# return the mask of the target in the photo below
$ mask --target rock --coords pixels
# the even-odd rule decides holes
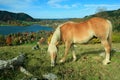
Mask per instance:
[[[43,75],[44,78],[50,80],[57,80],[57,76],[56,75],[52,73],[48,73],[48,74]]]

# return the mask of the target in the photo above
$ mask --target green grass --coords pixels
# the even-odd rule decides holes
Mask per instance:
[[[120,42],[120,32],[113,32],[112,37],[112,41],[114,42],[118,42],[116,43]]]
[[[37,77],[42,80],[43,79],[42,75],[49,73],[52,73],[58,76],[58,80],[119,80],[120,78],[120,57],[120,52],[118,52],[112,51],[111,60],[112,62],[106,66],[102,64],[103,57],[99,56],[99,52],[100,53],[104,51],[103,46],[100,44],[93,44],[77,45],[76,49],[77,60],[76,62],[72,62],[72,55],[70,50],[66,61],[66,62],[62,64],[58,63],[61,58],[64,52],[64,47],[63,45],[59,46],[59,50],[57,60],[57,64],[55,67],[51,67],[50,64],[50,58],[48,53],[47,52],[47,45],[42,45],[40,50],[32,50],[32,46],[34,46],[34,44],[28,45],[12,46],[8,46],[0,47],[0,59],[7,60],[7,59],[11,59],[16,56],[20,54],[18,53],[21,52],[25,53],[27,57],[24,64],[24,67],[31,73],[36,77]],[[0,80],[19,80],[24,78],[26,79],[30,78],[28,77],[19,71],[19,69],[14,69],[16,70],[7,70],[3,72],[0,73]],[[113,45],[113,49],[117,49],[120,50],[120,43],[114,43]]]

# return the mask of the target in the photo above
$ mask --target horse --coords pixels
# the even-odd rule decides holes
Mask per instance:
[[[60,60],[60,64],[61,63],[65,62],[68,52],[70,48],[72,49],[73,61],[76,61],[76,57],[74,48],[74,44],[76,43],[80,43],[80,44],[88,42],[88,41],[94,37],[98,37],[96,38],[100,39],[101,43],[104,47],[105,51],[105,59],[103,60],[103,64],[106,65],[111,62],[110,59],[111,48],[112,46],[111,47],[112,39],[111,37],[112,33],[112,24],[109,20],[102,18],[98,17],[94,17],[92,18],[82,22],[73,22],[69,21],[62,24],[63,25],[58,26],[54,32],[49,45],[48,48],[48,53],[50,53],[51,61],[51,66],[55,66],[56,62],[57,54],[57,45],[60,40],[64,42],[65,46],[65,50],[63,58]]]

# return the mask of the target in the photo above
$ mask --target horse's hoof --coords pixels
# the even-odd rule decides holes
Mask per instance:
[[[106,61],[108,60],[103,60],[103,65],[106,65],[110,63],[111,61],[110,60]]]
[[[72,62],[75,62],[77,60],[75,59],[74,58]]]
[[[66,61],[62,59],[58,62],[60,63],[64,63]]]
[[[55,67],[55,64],[51,64],[51,67]]]
[[[51,67],[54,67],[55,65],[55,63],[51,63]]]
[[[78,59],[74,58],[73,61],[74,62]]]

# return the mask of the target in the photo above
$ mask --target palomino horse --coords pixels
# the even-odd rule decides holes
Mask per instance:
[[[69,48],[73,46],[75,42],[76,43],[84,43],[88,42],[91,38],[96,37],[100,39],[102,44],[103,44],[104,48],[106,53],[105,58],[103,61],[104,66],[105,65],[109,63],[110,63],[110,59],[111,45],[111,39],[112,29],[112,25],[110,21],[102,18],[101,18],[96,17],[92,18],[86,21],[78,23],[72,22],[67,22],[63,24],[58,27],[57,28],[54,33],[52,37],[51,41],[48,48],[48,52],[50,53],[51,59],[51,66],[54,66],[56,61],[57,54],[55,53],[57,53],[57,49],[56,45],[60,39],[61,40],[65,43],[65,50],[64,57],[59,61],[61,62],[65,62],[66,57],[68,53]],[[75,62],[76,58],[75,52],[73,47],[72,49],[73,59]]]

